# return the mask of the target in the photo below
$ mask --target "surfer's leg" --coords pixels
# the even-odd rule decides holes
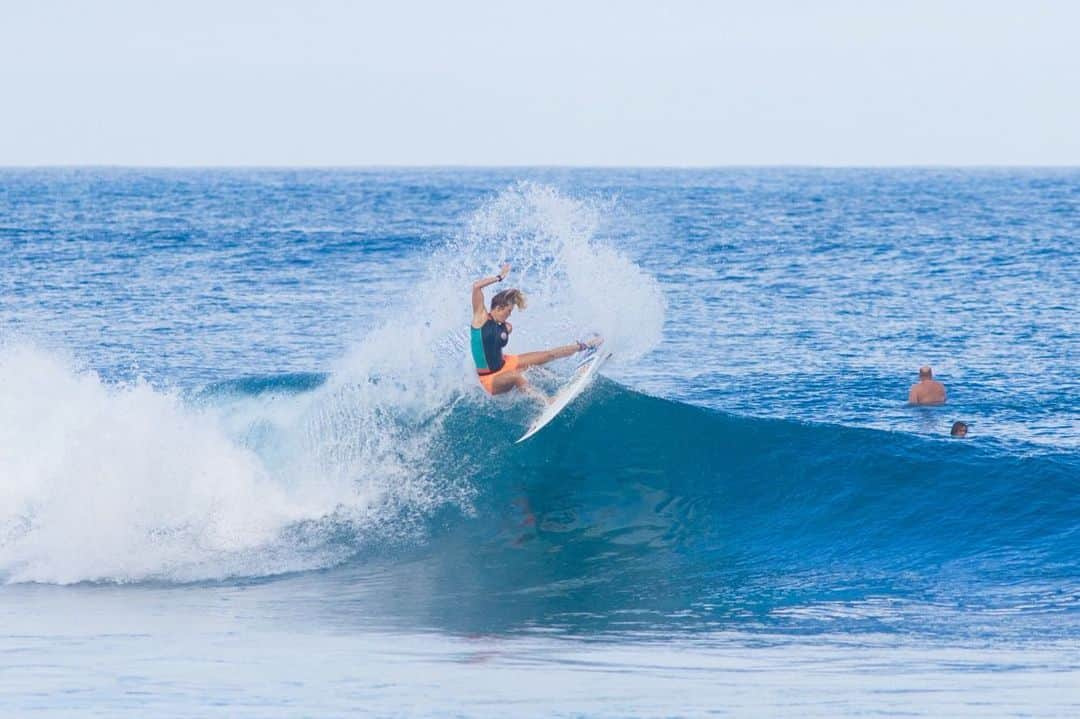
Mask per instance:
[[[523,369],[533,366],[541,365],[559,358],[567,357],[576,353],[581,349],[578,343],[567,345],[547,350],[541,351],[530,352],[518,355],[518,368]]]
[[[517,372],[505,372],[494,376],[492,382],[492,394],[496,395],[505,393],[516,388],[523,379]]]
[[[546,404],[550,403],[551,399],[531,385],[521,372],[507,372],[498,374],[493,380],[493,394],[501,394],[516,389]]]
[[[567,357],[584,350],[596,347],[603,342],[603,338],[598,335],[594,335],[587,340],[546,350],[526,353],[517,356],[517,368],[523,369],[533,366],[541,365],[556,359]]]

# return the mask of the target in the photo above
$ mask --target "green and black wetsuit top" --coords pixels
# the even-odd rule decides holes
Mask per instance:
[[[496,322],[489,314],[486,322],[479,328],[471,327],[471,348],[474,361],[479,375],[485,375],[497,372],[503,367],[504,363],[502,349],[508,342],[509,334],[504,323]]]

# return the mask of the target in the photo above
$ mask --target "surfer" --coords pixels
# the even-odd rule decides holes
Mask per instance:
[[[595,347],[602,341],[596,338],[546,350],[530,352],[518,355],[502,354],[513,328],[508,320],[514,308],[526,309],[526,296],[519,289],[513,288],[500,291],[492,297],[489,310],[485,309],[483,288],[503,281],[510,271],[511,265],[507,263],[502,266],[498,275],[477,280],[472,287],[471,349],[480,383],[489,394],[496,395],[516,388],[547,403],[551,399],[530,385],[524,376],[524,370]]]
[[[933,379],[932,369],[928,365],[919,368],[919,382],[910,387],[908,403],[913,405],[944,404],[946,400],[946,391],[943,384]]]

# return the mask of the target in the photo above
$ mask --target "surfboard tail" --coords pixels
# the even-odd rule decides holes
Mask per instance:
[[[611,352],[604,354],[595,353],[580,364],[572,379],[556,393],[552,401],[531,424],[525,434],[520,437],[515,443],[523,442],[538,432],[549,423],[567,406],[586,389],[612,354]]]

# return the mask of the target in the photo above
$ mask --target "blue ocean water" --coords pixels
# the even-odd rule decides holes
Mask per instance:
[[[1080,170],[748,169],[718,170],[188,170],[0,170],[0,710],[10,714],[195,715],[669,716],[676,715],[1073,715],[1080,712],[1080,331]],[[601,331],[616,358],[601,381],[535,440],[513,445],[537,407],[524,397],[486,398],[471,375],[466,340],[469,283],[505,262],[531,302],[515,315],[511,351],[530,351]],[[950,392],[944,407],[907,408],[907,390],[927,363]],[[536,384],[553,389],[573,365],[567,361],[534,373]],[[969,439],[948,438],[953,420],[971,423]]]

